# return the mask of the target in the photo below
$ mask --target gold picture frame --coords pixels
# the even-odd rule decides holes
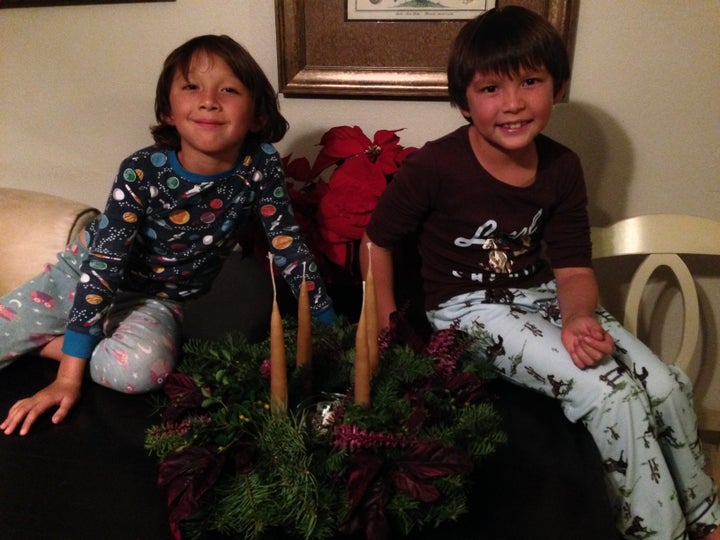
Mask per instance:
[[[347,21],[345,0],[275,0],[280,93],[289,97],[348,97],[363,98],[444,99],[448,96],[445,69],[447,53],[452,40],[464,22],[459,20],[387,21]],[[577,0],[497,0],[497,5],[518,4],[537,11],[547,17],[560,32],[570,52],[573,44],[575,22],[577,14]]]

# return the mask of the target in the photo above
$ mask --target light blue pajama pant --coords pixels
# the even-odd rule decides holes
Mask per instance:
[[[104,317],[103,330],[104,337],[95,348],[89,363],[91,377],[97,383],[125,393],[147,392],[160,388],[166,376],[174,369],[181,344],[182,309],[179,303],[135,293],[119,292]],[[58,257],[56,264],[47,265],[42,273],[0,299],[0,368],[5,367],[20,355],[36,351],[53,339],[64,334],[80,273],[80,266],[87,255],[87,249],[79,242],[72,242]]]
[[[698,538],[707,534],[720,523],[720,510],[713,481],[703,471],[704,460],[697,430],[697,420],[693,409],[691,383],[680,369],[664,363],[602,308],[597,311],[598,320],[615,341],[615,352],[594,368],[582,370],[575,366],[561,341],[561,323],[554,281],[538,288],[493,290],[492,298],[483,291],[456,296],[427,314],[435,329],[448,328],[457,320],[462,330],[478,336],[482,354],[488,356],[502,378],[559,400],[567,419],[584,423],[593,438],[603,459],[608,489],[617,517],[617,526],[624,538],[666,540]]]

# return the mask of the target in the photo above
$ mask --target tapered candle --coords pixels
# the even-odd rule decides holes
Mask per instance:
[[[369,365],[371,372],[377,370],[379,363],[379,348],[378,343],[379,331],[376,295],[372,265],[372,244],[367,242],[368,254],[368,268],[365,283],[366,313],[365,317],[368,345],[368,355]]]
[[[273,259],[272,254],[269,254],[270,264],[270,271],[272,280],[273,292],[273,299],[270,328],[270,364],[271,364],[270,375],[271,410],[274,412],[284,412],[287,408],[288,394],[287,383],[286,360],[284,341],[284,336],[282,320],[277,303],[277,293],[273,268]]]
[[[311,320],[310,305],[307,285],[305,272],[306,272],[305,263],[303,263],[303,278],[299,288],[298,301],[298,326],[297,335],[296,366],[299,368],[307,365],[311,362],[312,352],[311,329]]]
[[[366,405],[370,405],[370,367],[369,363],[366,318],[366,312],[365,291],[363,291],[363,301],[356,334],[355,381],[355,403]]]

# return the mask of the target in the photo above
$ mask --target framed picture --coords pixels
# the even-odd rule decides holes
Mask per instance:
[[[347,0],[347,20],[404,20],[408,21],[415,20],[468,20],[495,6],[495,0],[442,0],[441,2],[416,0],[404,1],[398,4],[396,0],[391,1],[375,0]]]
[[[0,0],[0,9],[5,8],[41,7],[52,6],[85,5],[112,4],[127,3],[156,2],[170,2],[176,0]]]
[[[496,5],[519,4],[541,13],[559,30],[568,48],[572,50],[577,4],[576,0],[443,0],[443,10],[416,7],[423,2],[396,0],[275,0],[280,92],[287,97],[328,97],[445,99],[447,95],[446,65],[448,52],[453,39],[465,21]]]

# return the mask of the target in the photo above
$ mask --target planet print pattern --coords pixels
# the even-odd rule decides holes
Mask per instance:
[[[68,329],[100,337],[102,318],[118,290],[139,292],[152,296],[179,301],[196,297],[208,291],[223,262],[237,243],[241,229],[257,217],[266,233],[276,266],[296,295],[303,277],[303,265],[311,296],[311,308],[315,313],[327,309],[330,303],[316,265],[295,221],[286,188],[280,157],[273,145],[249,142],[233,168],[223,173],[208,176],[195,174],[184,169],[174,151],[152,146],[137,151],[123,161],[115,178],[104,211],[87,229],[88,259],[83,263],[76,297],[70,314]]]

